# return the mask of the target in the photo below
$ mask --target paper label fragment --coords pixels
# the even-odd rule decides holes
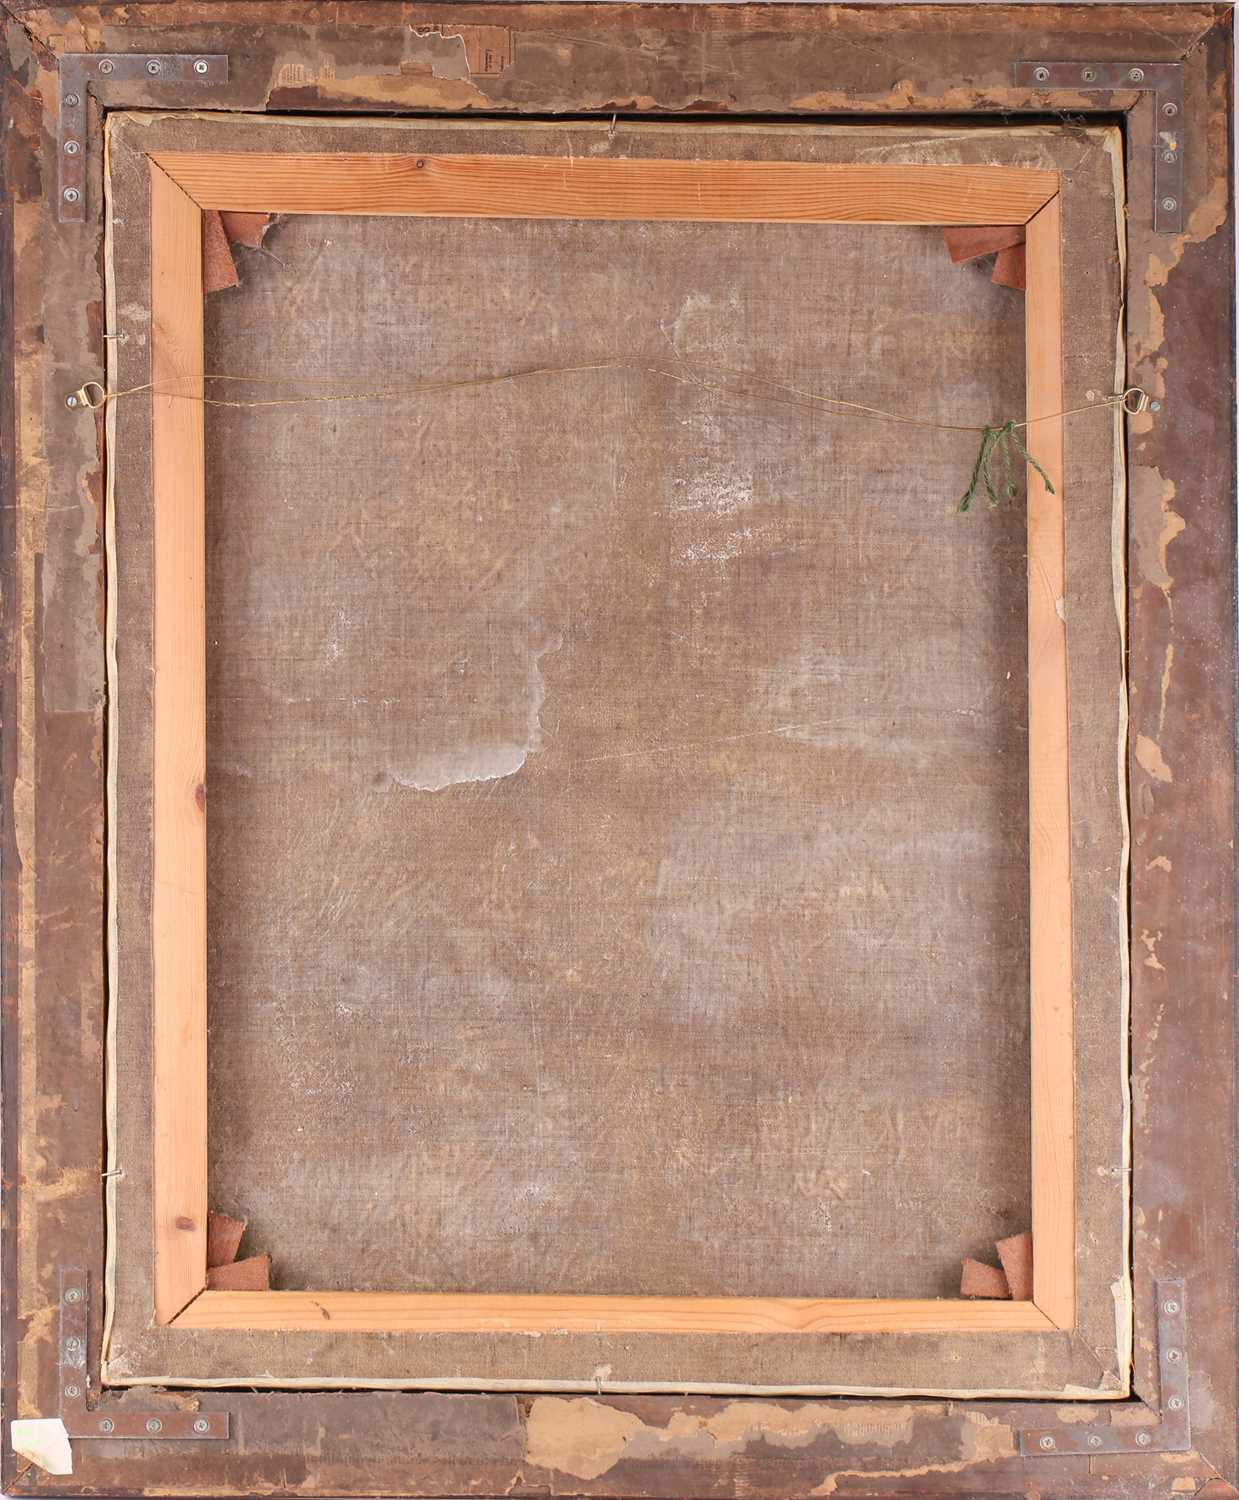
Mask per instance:
[[[14,1419],[10,1425],[11,1445],[15,1453],[37,1465],[50,1474],[67,1475],[73,1472],[72,1453],[66,1428],[61,1418],[41,1418],[37,1419]]]

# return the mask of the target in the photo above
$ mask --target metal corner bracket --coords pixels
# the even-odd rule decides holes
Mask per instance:
[[[84,1270],[73,1268],[61,1271],[59,1347],[60,1416],[70,1440],[95,1439],[226,1439],[230,1432],[229,1412],[171,1410],[140,1410],[127,1406],[89,1407],[87,1399],[89,1384],[87,1349],[89,1320],[88,1277]]]
[[[1184,101],[1182,64],[1173,62],[1149,63],[1127,63],[1022,61],[1015,65],[1015,84],[1036,90],[1084,92],[1150,92],[1154,95],[1153,162],[1153,229],[1160,233],[1179,233],[1183,226],[1183,145],[1182,134]]]
[[[1188,1363],[1187,1359],[1185,1289],[1182,1279],[1157,1281],[1157,1336],[1160,1414],[1142,1403],[1113,1406],[1108,1422],[1082,1422],[1020,1431],[1019,1450],[1024,1457],[1129,1453],[1184,1452],[1191,1448]],[[1122,1422],[1113,1420],[1122,1413]]]
[[[211,54],[121,53],[64,53],[59,60],[59,114],[57,130],[58,177],[58,212],[61,223],[85,222],[86,174],[86,97],[101,84],[139,80],[146,84],[206,84],[226,82],[229,76],[228,56]]]

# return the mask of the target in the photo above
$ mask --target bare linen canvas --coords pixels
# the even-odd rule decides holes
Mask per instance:
[[[976,436],[846,416],[735,378],[736,371],[948,423],[999,420],[1023,411],[1023,299],[947,259],[939,230],[903,227],[621,224],[312,217],[287,220],[242,264],[243,286],[208,299],[207,369],[278,372],[306,390],[393,388],[551,366],[605,364],[407,399],[208,412],[210,1202],[246,1218],[281,1287],[877,1297],[953,1294],[961,1258],[1030,1223],[1024,529],[1023,500],[962,518],[953,511],[975,456]]]

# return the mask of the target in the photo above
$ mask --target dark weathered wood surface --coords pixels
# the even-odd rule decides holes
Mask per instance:
[[[1187,1276],[1194,1452],[1115,1459],[1018,1459],[1013,1432],[1041,1414],[1011,1405],[744,1401],[715,1399],[220,1393],[201,1400],[234,1413],[228,1445],[79,1444],[74,1478],[56,1479],[3,1458],[8,1492],[713,1495],[809,1493],[1160,1496],[1236,1479],[1233,918],[1234,553],[1229,71],[1231,19],[1224,5],[916,7],[353,4],[218,3],[44,7],[8,0],[0,49],[5,103],[3,252],[0,315],[18,381],[0,380],[0,505],[4,606],[3,692],[5,1405],[8,1416],[56,1411],[55,1304],[58,1266],[67,1258],[102,1267],[103,829],[102,499],[96,431],[63,408],[64,390],[101,369],[99,133],[91,134],[89,225],[60,229],[53,206],[55,54],[85,48],[228,50],[234,77],[212,107],[259,109],[798,114],[917,112],[984,117],[1042,107],[1010,84],[1013,63],[1035,51],[1049,58],[1186,61],[1187,225],[1181,236],[1153,237],[1147,213],[1152,117],[1147,98],[1070,94],[1052,101],[1063,112],[1123,109],[1128,119],[1130,378],[1158,393],[1164,412],[1133,424],[1131,621],[1137,1384],[1155,1398],[1150,1289],[1155,1274]],[[145,85],[114,101],[156,107],[177,101]]]

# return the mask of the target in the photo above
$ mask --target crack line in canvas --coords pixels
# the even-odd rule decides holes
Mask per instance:
[[[833,727],[833,721],[826,720],[788,724],[692,743],[661,745],[589,757],[576,761],[572,765],[585,765],[614,760],[661,754],[699,752],[719,745],[816,729]]]

